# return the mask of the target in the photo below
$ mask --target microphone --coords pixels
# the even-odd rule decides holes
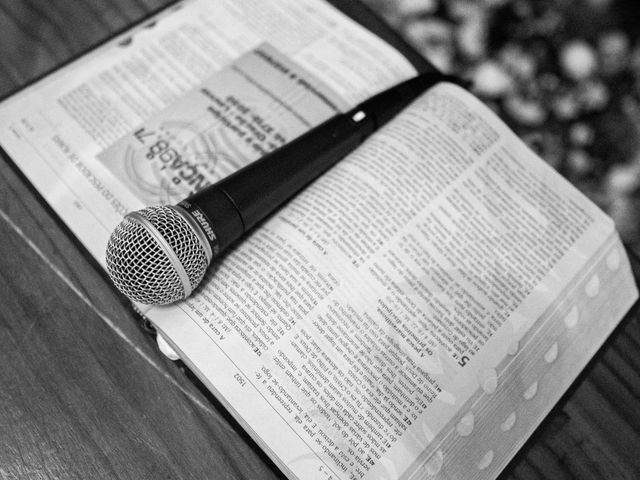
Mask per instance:
[[[188,297],[201,281],[212,259],[218,255],[313,180],[344,157],[424,91],[439,81],[456,80],[438,72],[429,72],[414,77],[370,98],[345,114],[336,115],[308,132],[216,183],[199,191],[173,206],[152,206],[127,214],[111,235],[106,250],[107,271],[118,290],[130,299],[143,304],[168,304]]]

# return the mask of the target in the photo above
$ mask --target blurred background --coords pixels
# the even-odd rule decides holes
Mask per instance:
[[[473,91],[495,110],[538,154],[613,217],[623,238],[636,252],[640,251],[640,2],[636,0],[363,0],[398,30],[405,38],[443,71],[460,75],[473,81]]]

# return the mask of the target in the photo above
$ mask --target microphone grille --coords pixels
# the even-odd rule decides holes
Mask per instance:
[[[203,278],[209,263],[205,249],[190,224],[176,209],[166,206],[154,206],[128,214],[113,232],[108,242],[106,255],[107,269],[112,281],[121,292],[129,298],[143,304],[168,304],[187,297]]]

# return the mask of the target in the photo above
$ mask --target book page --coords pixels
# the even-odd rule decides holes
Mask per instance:
[[[272,46],[265,42],[213,75],[175,102],[158,112],[98,154],[97,159],[144,203],[149,205],[174,204],[223,178],[262,156],[275,150],[316,125],[349,107],[340,96]]]
[[[214,266],[194,296],[173,306],[153,308],[148,314],[171,345],[291,478],[317,479],[494,478],[564,392],[637,297],[629,265],[611,220],[531,151],[486,107],[464,90],[451,84],[439,84],[265,223]]]
[[[137,190],[97,156],[151,117],[189,96],[194,90],[246,54],[266,44],[288,59],[312,85],[322,85],[321,92],[339,100],[338,105],[343,109],[415,74],[415,70],[402,55],[379,38],[322,0],[280,0],[276,2],[219,0],[190,0],[178,4],[137,28],[118,37],[7,99],[0,106],[0,145],[13,160],[94,257],[104,266],[104,252],[109,235],[127,212],[169,199],[160,195],[155,201],[139,191],[148,185],[139,184]],[[306,104],[291,98],[280,98],[294,112],[304,117]],[[305,130],[322,120],[317,115]],[[296,121],[282,129],[295,130]],[[239,158],[228,165],[241,166]]]

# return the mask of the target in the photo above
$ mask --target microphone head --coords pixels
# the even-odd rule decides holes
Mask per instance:
[[[128,298],[143,304],[167,304],[186,298],[197,286],[203,278],[211,258],[202,240],[202,233],[196,225],[181,208],[170,206],[155,206],[127,214],[112,234],[108,242],[106,254],[107,271],[116,287]]]

